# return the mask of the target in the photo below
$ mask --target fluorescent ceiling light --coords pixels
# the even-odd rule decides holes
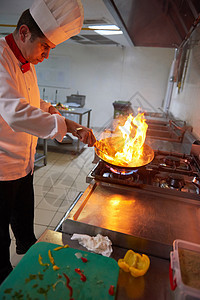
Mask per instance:
[[[99,30],[120,30],[120,28],[118,26],[114,25],[92,25],[88,26],[90,29]]]
[[[101,35],[116,35],[123,34],[123,33],[118,26],[114,25],[92,25],[87,27],[89,27],[89,28],[94,30],[97,33]]]
[[[113,30],[94,30],[95,32],[101,35],[117,35],[122,34],[124,33],[120,30],[117,31]]]

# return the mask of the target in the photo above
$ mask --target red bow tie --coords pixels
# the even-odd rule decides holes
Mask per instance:
[[[6,41],[10,48],[13,52],[16,57],[22,64],[21,69],[23,73],[24,73],[30,70],[30,63],[26,61],[17,45],[15,42],[14,38],[13,37],[12,33],[10,34],[9,35],[5,37]]]

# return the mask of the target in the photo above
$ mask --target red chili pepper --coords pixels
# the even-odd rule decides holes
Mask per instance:
[[[114,285],[111,285],[109,289],[109,295],[112,295],[110,296],[114,295]]]
[[[84,283],[86,280],[86,276],[83,274],[81,274],[81,279]]]
[[[82,277],[80,278],[84,283],[86,281],[86,277],[78,267],[76,270],[75,268],[75,272],[76,272]]]
[[[78,268],[76,268],[75,271],[76,272],[80,274],[81,272],[82,271]]]
[[[73,291],[72,287],[69,285],[70,280],[68,276],[64,273],[63,274],[66,279],[66,285],[70,292],[70,297],[72,297]],[[72,300],[71,298],[70,300]]]
[[[80,273],[81,271],[78,267],[77,269],[76,267],[75,272]]]
[[[87,258],[83,257],[81,257],[81,260],[85,263],[88,261]]]

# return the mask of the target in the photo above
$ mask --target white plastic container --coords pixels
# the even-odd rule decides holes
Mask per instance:
[[[171,289],[174,290],[175,299],[180,300],[195,300],[200,299],[200,281],[197,280],[200,278],[200,245],[193,243],[181,240],[175,240],[173,243],[173,250],[170,254],[170,268],[169,272]]]

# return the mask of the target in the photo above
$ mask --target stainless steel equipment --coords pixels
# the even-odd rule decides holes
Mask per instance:
[[[185,122],[181,122],[181,124],[170,119],[169,121],[163,122],[147,120],[148,128],[147,132],[147,136],[152,138],[153,139],[170,141],[171,142],[176,142],[181,143],[183,140],[186,131],[189,132],[193,131],[191,126],[186,126]]]
[[[179,153],[167,152],[156,150],[154,153],[154,160],[147,165],[132,171],[126,172],[111,167],[103,161],[99,161],[88,175],[86,180],[89,184],[93,179],[99,181],[135,187],[148,191],[153,191],[159,193],[182,197],[192,199],[200,200],[200,192],[199,185],[195,184],[200,177],[200,162],[198,158],[193,155],[188,155]]]
[[[105,161],[99,160],[87,176],[88,187],[65,216],[65,219],[61,226],[63,241],[73,247],[80,247],[72,244],[69,237],[74,233],[83,233],[93,235],[100,233],[107,236],[112,240],[114,249],[112,257],[116,259],[122,258],[128,248],[149,255],[151,262],[151,266],[147,274],[142,279],[143,288],[137,288],[139,282],[133,281],[121,271],[119,277],[117,295],[116,299],[138,299],[142,300],[149,299],[174,299],[170,289],[168,275],[169,257],[174,239],[181,239],[200,244],[200,236],[199,232],[200,224],[200,152],[197,147],[191,147],[196,139],[186,129],[182,139],[177,142],[170,140],[156,140],[147,137],[148,142],[155,146],[155,140],[158,148],[154,148],[154,158],[148,165],[132,170],[122,170],[108,165]],[[160,150],[164,144],[166,150]],[[157,121],[154,125],[158,125]]]
[[[129,170],[121,170],[121,168],[113,167],[100,159],[89,173],[86,180],[90,185],[70,212],[66,218],[93,225],[102,228],[125,234],[139,238],[142,242],[140,247],[135,246],[139,251],[158,256],[169,258],[169,250],[172,245],[174,239],[180,238],[188,240],[192,242],[200,242],[200,235],[198,231],[200,224],[200,216],[198,212],[200,208],[200,161],[197,152],[194,154],[186,154],[179,152],[154,150],[154,159],[148,164],[137,169]],[[153,243],[159,243],[160,247],[151,247],[149,241]],[[195,138],[186,139],[191,142],[190,149]],[[164,244],[166,247],[166,252],[162,250]],[[180,148],[184,148],[182,142]],[[171,141],[170,144],[175,145]]]
[[[77,107],[76,105],[76,104],[79,105],[78,107],[84,107],[85,103],[85,99],[86,97],[85,95],[73,94],[71,96],[67,96],[67,103],[70,104],[71,107]]]
[[[76,205],[71,211],[68,216],[69,219],[114,231],[116,234],[121,233],[136,240],[132,246],[135,250],[159,257],[169,259],[169,254],[173,241],[178,238],[187,240],[193,242],[200,243],[200,236],[199,232],[200,220],[199,214],[197,213],[200,209],[200,201],[159,193],[145,190],[140,187],[136,188],[131,186],[125,186],[98,181],[93,181],[84,193]],[[118,241],[119,245],[122,243]]]

